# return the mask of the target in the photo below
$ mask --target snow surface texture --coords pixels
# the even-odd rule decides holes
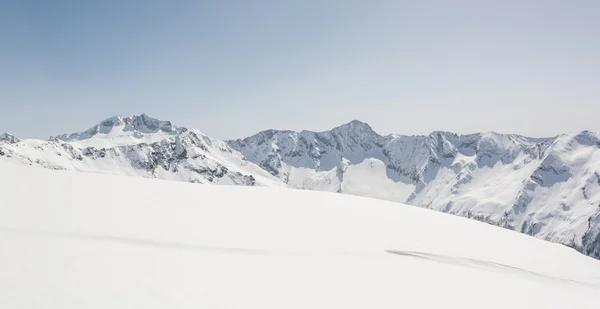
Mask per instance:
[[[10,135],[0,136],[0,158],[48,168],[147,177],[201,183],[289,187],[303,189],[345,193],[411,204],[479,220],[573,247],[587,255],[600,259],[600,140],[598,134],[586,132],[543,139],[493,133],[484,133],[459,136],[449,132],[435,132],[427,136],[379,135],[368,125],[357,120],[325,132],[267,130],[245,139],[225,142],[208,137],[198,131],[175,126],[167,121],[162,121],[143,115],[130,117],[114,116],[81,133],[59,135],[48,140],[20,140]]]
[[[347,195],[273,188],[254,188],[227,186],[199,186],[185,183],[97,174],[52,171],[0,160],[2,199],[0,206],[0,308],[391,308],[597,308],[600,298],[600,261],[584,256],[569,248],[475,221],[425,209],[385,201]]]

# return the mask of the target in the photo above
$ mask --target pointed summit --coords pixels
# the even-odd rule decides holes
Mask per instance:
[[[12,144],[20,142],[21,140],[17,137],[11,134],[7,133],[4,133],[0,135],[0,143],[3,143],[1,142]]]
[[[4,133],[0,135],[0,143],[4,143],[13,144],[20,142],[21,140],[15,136],[11,134],[7,133]]]
[[[356,134],[373,134],[378,135],[371,127],[370,125],[364,122],[357,120],[353,120],[349,122],[331,129],[331,132],[342,132]]]
[[[336,127],[333,129],[342,128],[372,128],[368,124],[359,120],[354,119],[354,120]]]
[[[578,143],[582,145],[595,146],[600,147],[600,136],[598,133],[592,132],[588,130],[584,130],[576,134],[575,135],[573,139],[577,141]]]

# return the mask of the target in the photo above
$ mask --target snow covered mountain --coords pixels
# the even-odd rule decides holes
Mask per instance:
[[[65,134],[54,137],[47,141],[31,139],[0,144],[0,156],[31,165],[39,165],[50,169],[105,173],[120,175],[138,176],[199,183],[275,186],[283,186],[280,181],[254,164],[245,160],[237,151],[233,151],[225,142],[208,137],[196,130],[190,130],[173,126],[167,121],[160,121],[144,114],[137,116],[127,117],[117,116],[109,118],[81,133]]]
[[[20,139],[8,133],[4,133],[0,135],[0,143],[5,143],[12,144],[20,142]]]
[[[61,308],[66,309],[109,308],[348,308],[483,308],[495,309],[546,308],[597,308],[600,301],[600,262],[566,247],[486,224],[438,212],[385,201],[340,194],[272,188],[251,188],[240,186],[200,186],[179,182],[86,173],[61,172],[0,161],[0,249],[0,308]]]
[[[356,120],[325,132],[268,130],[247,138],[224,142],[207,136],[196,130],[176,126],[167,121],[162,121],[143,115],[127,117],[117,116],[105,120],[83,132],[55,136],[47,140],[21,140],[9,134],[0,135],[0,159],[55,169],[137,176],[198,183],[291,187],[300,189],[337,192],[382,199],[419,206],[478,220],[572,247],[589,256],[600,258],[600,136],[588,131],[549,138],[533,138],[491,132],[465,135],[436,131],[427,136],[378,135],[368,124]]]
[[[87,130],[79,133],[65,134],[50,138],[50,140],[58,140],[72,142],[92,139],[95,137],[99,137],[113,141],[134,143],[140,140],[158,140],[185,132],[187,129],[174,126],[168,121],[162,121],[150,117],[144,114],[125,117],[119,115],[107,119]]]
[[[235,149],[239,151],[247,158],[294,188],[348,193],[406,203],[471,218],[515,230],[550,241],[567,245],[596,258],[600,258],[600,139],[598,134],[586,131],[571,135],[563,135],[552,138],[534,138],[490,132],[460,136],[450,132],[434,132],[427,136],[378,135],[368,124],[356,120],[326,132],[299,132],[268,130],[247,138],[227,142]]]

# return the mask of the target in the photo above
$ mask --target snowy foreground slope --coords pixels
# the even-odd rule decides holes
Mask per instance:
[[[380,200],[330,193],[271,188],[254,188],[239,186],[200,186],[186,183],[107,175],[55,171],[19,165],[0,159],[0,249],[0,308],[400,308],[596,308],[600,302],[600,262],[566,247],[486,224],[434,211]]]

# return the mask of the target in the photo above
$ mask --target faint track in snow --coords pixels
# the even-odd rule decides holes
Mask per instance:
[[[562,278],[550,275],[544,274],[521,268],[495,262],[476,259],[472,258],[451,256],[445,255],[414,251],[394,250],[386,250],[387,253],[406,257],[420,259],[445,264],[455,265],[470,268],[492,271],[508,275],[509,274],[523,274],[540,279],[550,280],[562,283],[578,284],[590,287],[596,289],[600,287],[600,282],[585,282],[569,279]]]
[[[171,249],[187,251],[209,251],[225,253],[263,254],[290,254],[287,252],[273,251],[261,249],[239,248],[233,247],[212,246],[189,244],[165,241],[160,241],[134,238],[119,236],[112,236],[74,233],[38,230],[14,228],[0,227],[0,233],[11,234],[16,234],[41,237],[66,239],[103,242],[117,244],[163,249]]]
[[[275,251],[263,249],[257,249],[236,247],[214,246],[189,244],[174,242],[143,239],[119,236],[86,234],[41,230],[5,227],[0,226],[0,233],[59,239],[64,239],[84,241],[92,241],[108,243],[159,249],[170,249],[182,251],[249,254],[256,255],[284,255],[291,254],[293,255],[304,254],[299,252]],[[590,282],[584,282],[552,276],[500,263],[464,257],[460,257],[414,251],[398,250],[384,250],[389,254],[418,259],[450,265],[460,266],[469,268],[487,270],[507,275],[511,274],[525,274],[531,277],[565,283],[582,285],[596,289],[600,287],[600,283]],[[335,254],[353,255],[360,254],[353,252],[335,252]]]

